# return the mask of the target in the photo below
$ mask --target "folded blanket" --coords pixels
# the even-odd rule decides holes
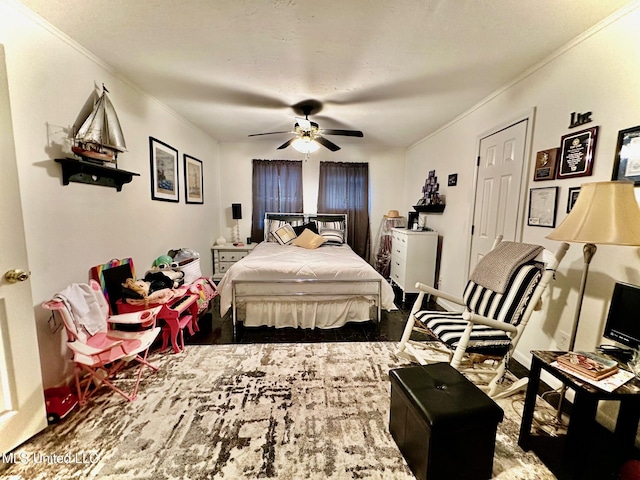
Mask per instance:
[[[493,250],[487,253],[477,264],[471,276],[470,280],[486,288],[498,293],[503,294],[513,273],[519,266],[532,260],[543,250],[543,246],[515,242],[503,241]]]
[[[86,284],[71,284],[63,290],[55,295],[53,299],[64,302],[72,316],[77,330],[83,329],[91,335],[93,335],[106,328],[106,322],[107,312],[105,311],[106,303],[101,304],[97,296],[91,287]]]

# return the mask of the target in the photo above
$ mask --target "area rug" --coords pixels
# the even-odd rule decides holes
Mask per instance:
[[[137,401],[131,403],[103,388],[90,401],[13,452],[13,458],[4,458],[0,476],[13,479],[277,479],[282,480],[319,479],[414,479],[412,474],[388,431],[390,388],[388,370],[409,363],[393,355],[396,343],[374,342],[370,343],[328,343],[189,346],[182,354],[152,354],[152,361],[161,367],[159,372],[144,378]],[[513,400],[500,401],[506,418],[499,424],[493,476],[500,479],[555,479],[534,454],[522,451],[516,444],[520,419]]]

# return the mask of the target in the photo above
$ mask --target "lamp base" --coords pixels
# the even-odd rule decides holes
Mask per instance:
[[[237,246],[240,242],[239,231],[239,222],[237,219],[234,227],[233,234],[233,244]]]

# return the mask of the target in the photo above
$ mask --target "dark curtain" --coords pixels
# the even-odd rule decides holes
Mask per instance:
[[[356,253],[368,262],[370,255],[370,243],[368,171],[368,163],[320,162],[318,201],[318,213],[347,213],[348,217],[347,242]]]
[[[265,160],[253,159],[252,221],[251,236],[253,242],[261,242],[264,237],[264,212],[303,213],[302,161],[274,160]]]

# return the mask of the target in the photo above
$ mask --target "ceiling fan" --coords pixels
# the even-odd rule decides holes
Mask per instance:
[[[296,121],[293,130],[289,131],[270,132],[248,135],[249,137],[267,135],[289,133],[296,135],[278,147],[277,149],[282,149],[286,148],[290,145],[298,151],[307,154],[316,151],[321,145],[332,151],[340,150],[339,146],[324,137],[324,135],[336,135],[358,137],[364,137],[363,132],[358,130],[330,129],[321,129],[318,123],[310,121],[308,117],[311,113],[316,105],[310,103],[297,106],[306,117],[295,117]]]

